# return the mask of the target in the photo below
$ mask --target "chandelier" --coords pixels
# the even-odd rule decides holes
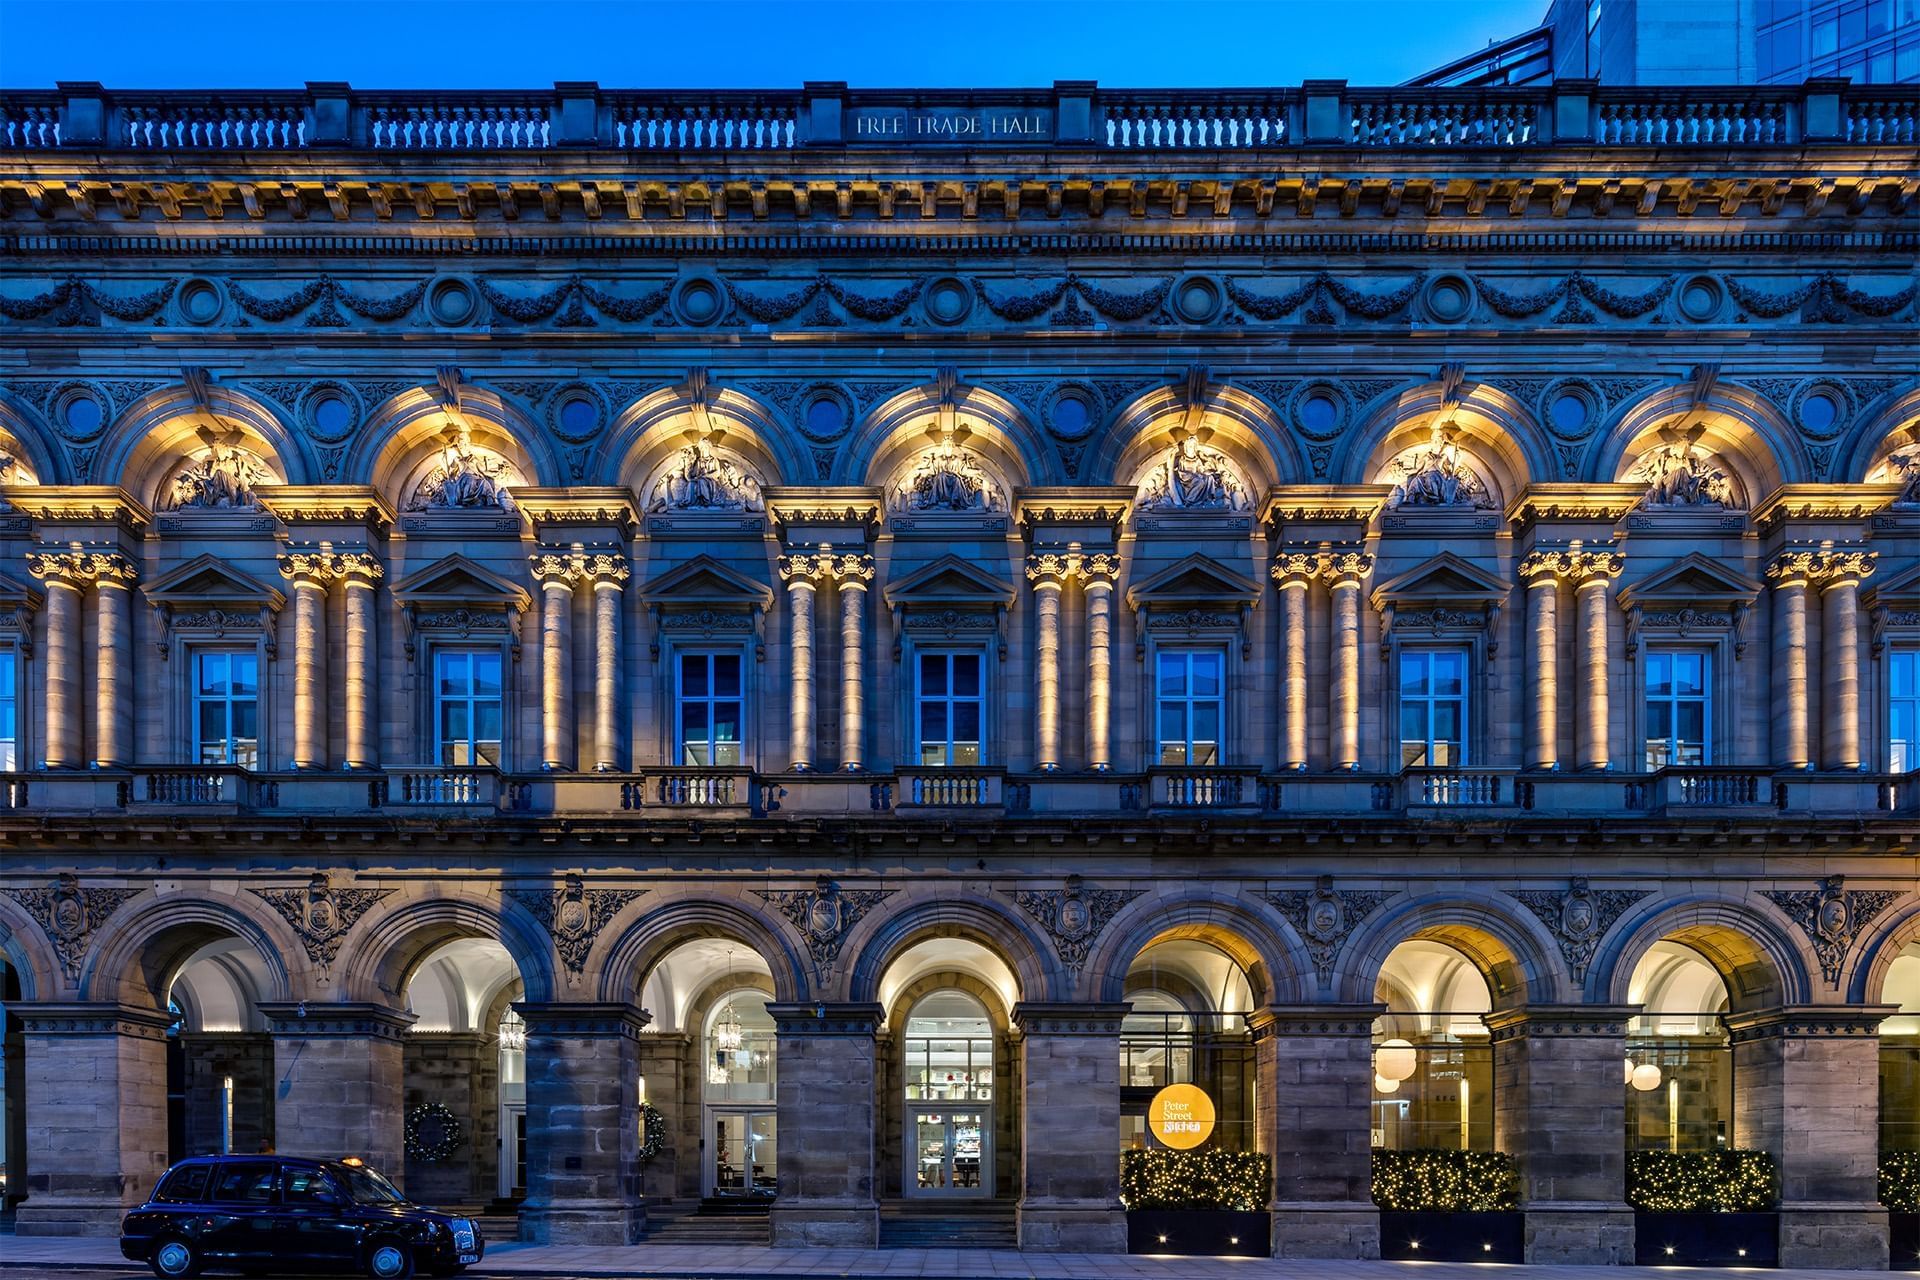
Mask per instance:
[[[508,1016],[503,1018],[498,1027],[498,1038],[500,1049],[509,1052],[523,1051],[526,1043],[525,1022],[516,1014],[509,1012]]]
[[[740,1050],[744,1043],[744,1030],[736,1014],[734,1001],[730,999],[719,1022],[714,1027],[713,1036],[716,1048],[724,1052],[731,1053]],[[730,985],[731,969],[731,949],[728,953],[728,976]]]

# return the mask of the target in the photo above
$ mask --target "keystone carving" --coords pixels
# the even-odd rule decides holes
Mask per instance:
[[[285,918],[299,936],[310,962],[322,970],[330,969],[347,934],[355,922],[377,903],[396,891],[392,889],[333,888],[326,873],[315,873],[305,888],[285,889],[251,889]]]
[[[52,887],[0,890],[17,900],[38,922],[54,947],[55,953],[68,980],[78,981],[88,950],[97,931],[125,901],[138,895],[144,890],[124,888],[85,888],[72,873],[61,873]]]
[[[859,919],[895,891],[891,890],[842,890],[836,882],[822,876],[811,890],[756,890],[757,895],[778,909],[799,929],[806,942],[818,975],[824,976],[832,971],[845,938]]]
[[[1567,890],[1514,890],[1509,893],[1534,913],[1554,935],[1575,984],[1583,982],[1601,939],[1617,919],[1635,902],[1649,894],[1647,890],[1592,890],[1586,877],[1573,877]]]
[[[626,905],[647,891],[643,889],[586,889],[580,875],[569,874],[563,888],[550,890],[508,889],[509,893],[526,907],[548,932],[568,974],[569,985],[576,985],[584,971],[587,958],[602,927]]]
[[[1047,932],[1063,964],[1069,972],[1077,977],[1087,961],[1093,944],[1111,920],[1127,903],[1141,894],[1142,890],[1119,890],[1085,885],[1078,876],[1071,876],[1061,890],[1023,889],[1010,891],[1016,903]]]
[[[1844,888],[1844,876],[1822,878],[1816,890],[1767,890],[1762,892],[1801,928],[1810,940],[1829,986],[1837,989],[1847,956],[1861,931],[1902,895],[1898,890],[1853,890]]]
[[[1305,942],[1320,982],[1324,986],[1330,983],[1339,951],[1357,928],[1382,902],[1393,895],[1392,891],[1358,890],[1334,890],[1332,876],[1321,876],[1312,890],[1271,891],[1265,895],[1267,900],[1293,924]]]

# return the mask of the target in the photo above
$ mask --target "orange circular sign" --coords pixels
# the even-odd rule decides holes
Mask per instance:
[[[1216,1114],[1214,1102],[1204,1090],[1192,1084],[1174,1084],[1161,1089],[1153,1098],[1148,1111],[1148,1125],[1152,1135],[1167,1147],[1184,1150],[1199,1146],[1209,1138],[1215,1126]]]

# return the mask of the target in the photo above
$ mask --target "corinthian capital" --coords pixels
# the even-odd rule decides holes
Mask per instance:
[[[1271,576],[1276,582],[1284,585],[1293,582],[1308,582],[1320,572],[1321,558],[1318,552],[1307,550],[1282,550],[1276,555],[1271,568]]]
[[[531,575],[536,582],[595,583],[623,583],[631,577],[631,571],[625,556],[616,550],[573,550],[569,551],[543,551],[529,557]]]
[[[1611,545],[1592,547],[1572,546],[1537,549],[1524,557],[1519,567],[1520,576],[1527,581],[1546,576],[1576,584],[1592,579],[1609,579],[1619,576],[1624,566],[1624,557]]]
[[[362,551],[336,551],[317,548],[295,548],[278,557],[278,566],[283,576],[297,582],[304,581],[325,585],[336,580],[343,581],[354,579],[373,581],[383,576],[383,568],[372,554]]]
[[[1836,548],[1828,544],[1810,547],[1789,547],[1774,556],[1766,566],[1765,577],[1778,586],[1807,585],[1825,587],[1859,581],[1873,574],[1878,553],[1855,548]]]
[[[1116,582],[1119,575],[1120,565],[1119,557],[1109,553],[1094,553],[1082,556],[1079,571],[1084,583],[1089,585],[1098,583],[1111,586]]]
[[[62,582],[80,589],[91,584],[129,586],[137,579],[137,569],[129,558],[116,551],[77,550],[30,552],[26,556],[31,576],[44,581]]]
[[[872,580],[876,571],[874,558],[870,555],[854,553],[837,554],[826,548],[817,552],[792,554],[778,557],[777,568],[782,580],[790,583],[833,582],[861,586]]]
[[[1361,581],[1370,576],[1374,567],[1374,556],[1356,548],[1337,548],[1323,551],[1319,554],[1319,574],[1332,585]]]

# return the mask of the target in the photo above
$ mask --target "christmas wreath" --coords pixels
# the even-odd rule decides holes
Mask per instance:
[[[464,1127],[457,1116],[443,1104],[431,1102],[418,1105],[408,1111],[405,1121],[405,1154],[410,1159],[431,1163],[446,1161],[465,1141]]]
[[[640,1104],[641,1122],[641,1140],[638,1153],[639,1160],[646,1161],[658,1154],[663,1147],[666,1135],[666,1124],[663,1114],[649,1102]]]

